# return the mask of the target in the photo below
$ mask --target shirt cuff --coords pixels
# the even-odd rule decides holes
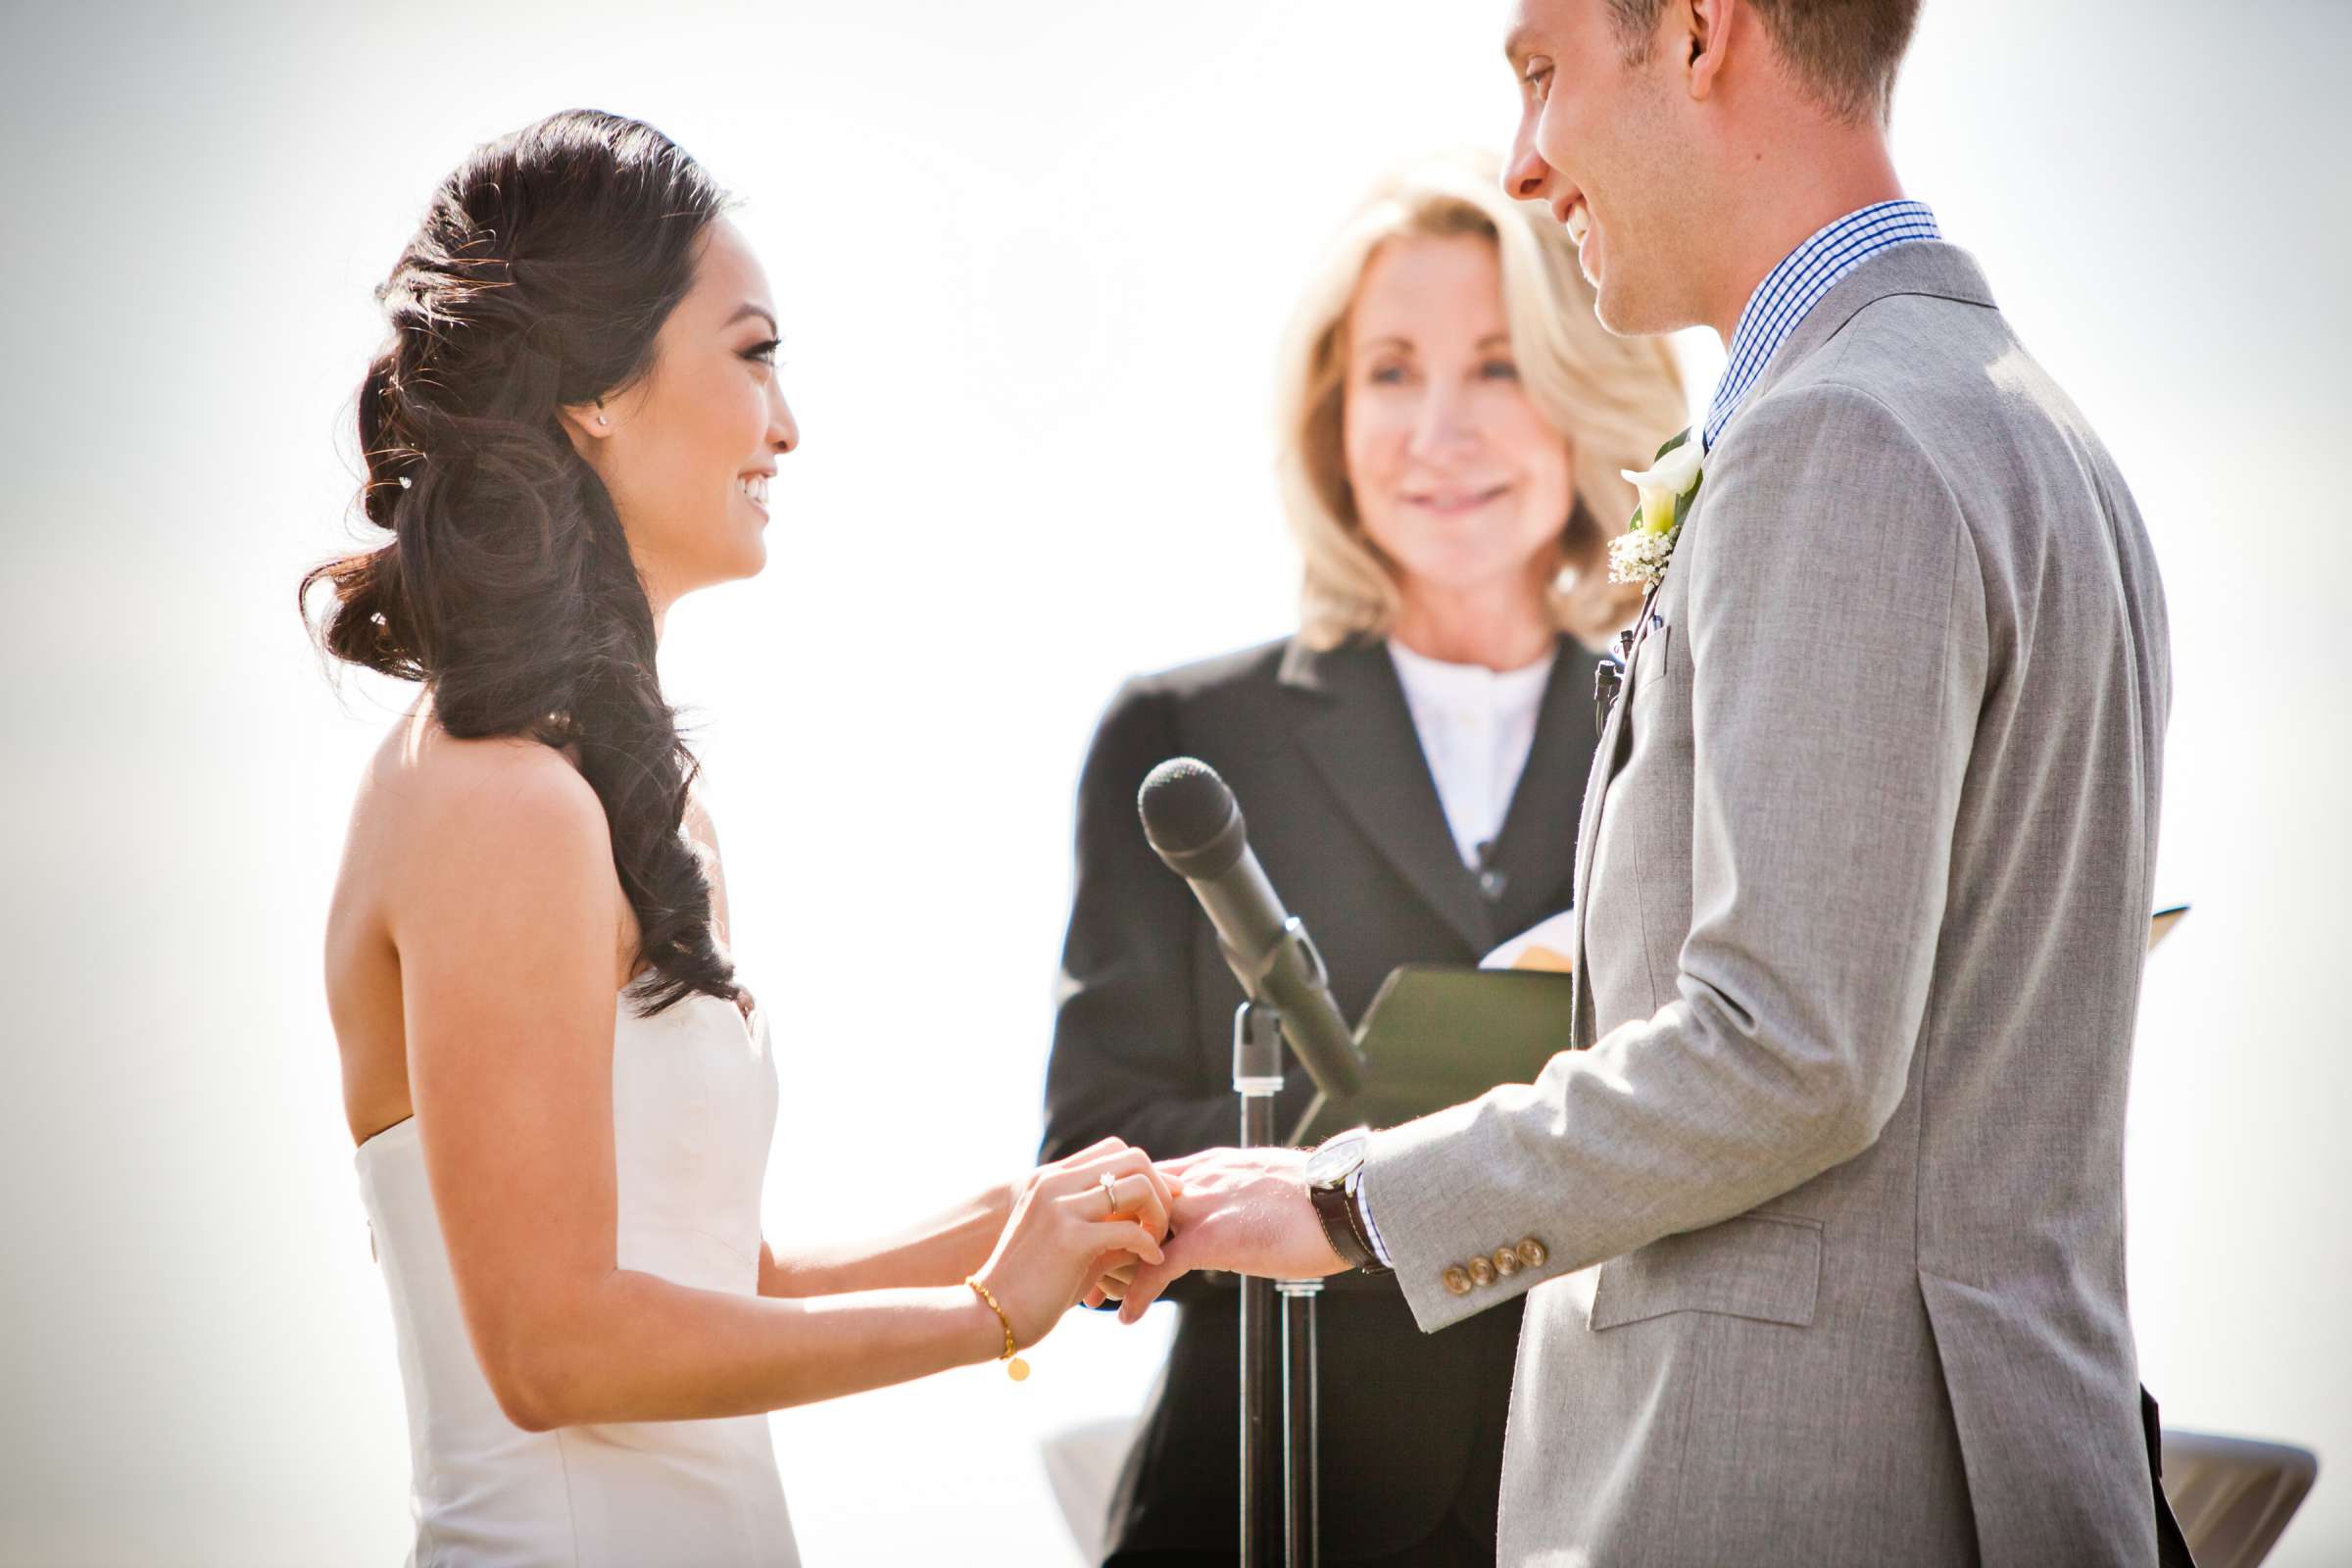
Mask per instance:
[[[1354,1212],[1362,1219],[1367,1243],[1381,1266],[1394,1270],[1395,1262],[1381,1236],[1366,1193],[1362,1187],[1364,1172],[1360,1166],[1347,1178],[1346,1191]]]

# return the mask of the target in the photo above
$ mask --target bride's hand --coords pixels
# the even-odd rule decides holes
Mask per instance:
[[[1036,1171],[1018,1185],[1009,1219],[991,1257],[977,1276],[995,1297],[1011,1325],[1017,1347],[1024,1348],[1043,1338],[1068,1309],[1093,1292],[1105,1269],[1136,1259],[1159,1262],[1174,1190],[1144,1152],[1112,1138]]]

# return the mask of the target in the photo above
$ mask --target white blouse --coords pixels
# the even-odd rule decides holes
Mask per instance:
[[[1481,665],[1446,662],[1416,653],[1391,638],[1387,644],[1446,816],[1464,864],[1476,871],[1503,825],[1514,791],[1531,753],[1538,717],[1555,660],[1553,654],[1516,670],[1494,671]]]

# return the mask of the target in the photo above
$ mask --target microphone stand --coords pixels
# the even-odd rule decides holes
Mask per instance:
[[[1319,1395],[1316,1298],[1324,1288],[1320,1279],[1279,1281],[1284,1338],[1282,1371],[1285,1394],[1284,1483],[1287,1556],[1292,1568],[1317,1568],[1319,1561]]]
[[[1323,1288],[1321,1280],[1274,1281],[1245,1275],[1241,1281],[1241,1561],[1244,1568],[1273,1568],[1279,1558],[1294,1568],[1315,1568],[1319,1561],[1319,1492],[1316,1298]],[[1270,1005],[1250,1000],[1236,1009],[1233,1080],[1241,1110],[1241,1148],[1273,1146],[1275,1099],[1283,1086],[1281,1013]],[[1283,1430],[1278,1447],[1273,1431],[1276,1291],[1281,1295]]]

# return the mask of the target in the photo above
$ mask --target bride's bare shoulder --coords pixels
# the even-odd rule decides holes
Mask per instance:
[[[421,711],[413,711],[392,727],[372,756],[361,792],[362,808],[375,803],[403,811],[440,812],[455,808],[471,813],[510,798],[524,808],[597,805],[592,787],[563,752],[529,737],[513,735],[466,739],[450,735]]]
[[[347,871],[357,871],[386,892],[397,884],[419,894],[435,889],[455,891],[490,875],[573,882],[584,873],[612,876],[609,827],[601,803],[589,783],[562,752],[523,736],[460,739],[414,713],[397,724],[371,758],[355,802],[347,852]]]
[[[410,1113],[407,1030],[407,984],[421,977],[513,972],[520,985],[548,973],[547,954],[521,945],[553,943],[581,955],[591,969],[609,965],[612,986],[628,973],[634,922],[612,867],[606,818],[593,789],[562,754],[525,738],[462,740],[405,719],[370,759],[357,794],[327,922],[324,951],[328,1005],[343,1059],[347,1117],[357,1140]]]

